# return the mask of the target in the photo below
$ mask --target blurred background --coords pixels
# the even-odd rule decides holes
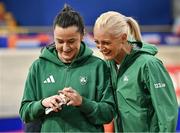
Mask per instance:
[[[95,51],[95,55],[102,57],[98,52],[93,41],[92,30],[95,20],[101,13],[111,10],[118,11],[127,16],[130,16],[134,18],[139,22],[143,36],[143,40],[150,43],[156,44],[159,50],[158,57],[163,61],[173,80],[178,100],[180,107],[180,33],[180,0],[149,0],[151,1],[143,0],[101,0],[0,0],[0,132],[23,132],[23,124],[19,117],[18,111],[19,109],[24,87],[24,83],[30,66],[35,59],[39,56],[41,47],[45,46],[53,42],[52,27],[54,17],[58,13],[65,3],[69,4],[83,16],[86,27],[86,34],[83,40],[89,43],[87,44]],[[180,114],[177,127],[177,132],[180,131]]]

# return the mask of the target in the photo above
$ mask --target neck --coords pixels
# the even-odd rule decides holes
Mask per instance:
[[[130,53],[132,49],[132,46],[128,44],[124,45],[124,46],[121,50],[117,56],[114,60],[116,64],[121,64],[123,59],[124,59],[127,54],[131,54]]]
[[[73,61],[71,60],[66,60],[61,57],[59,53],[58,52],[58,56],[59,60],[60,60],[64,63],[67,64],[69,64]]]
[[[114,60],[116,64],[121,64],[123,59],[125,58],[126,54],[124,51],[121,51],[118,55]]]

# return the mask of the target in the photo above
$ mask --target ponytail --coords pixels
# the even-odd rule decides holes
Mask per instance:
[[[136,20],[135,20],[131,17],[126,17],[126,21],[129,26],[129,35],[127,36],[134,36],[129,38],[131,38],[135,39],[137,41],[141,42],[142,40],[140,29],[140,28]],[[131,41],[133,40],[128,40]]]

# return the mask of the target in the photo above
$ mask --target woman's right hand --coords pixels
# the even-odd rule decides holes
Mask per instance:
[[[42,105],[47,108],[51,108],[54,110],[52,111],[59,112],[57,111],[61,110],[61,108],[59,104],[61,100],[61,97],[58,95],[53,95],[55,96],[51,96],[42,100]]]

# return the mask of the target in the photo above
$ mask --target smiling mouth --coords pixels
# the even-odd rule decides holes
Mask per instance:
[[[72,50],[67,50],[69,51],[63,51],[63,53],[68,54],[72,52]]]
[[[104,55],[108,55],[112,52],[110,51],[102,51],[102,54]]]

